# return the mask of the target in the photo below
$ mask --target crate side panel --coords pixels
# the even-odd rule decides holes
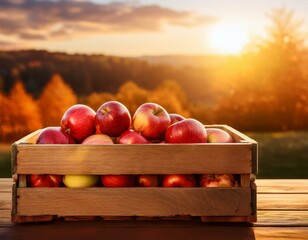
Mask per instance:
[[[249,188],[213,188],[209,189],[201,188],[88,188],[84,189],[48,188],[23,188],[18,190],[18,207],[17,212],[20,216],[25,215],[29,216],[42,215],[75,216],[171,216],[180,215],[203,216],[247,216],[251,215],[251,192]]]
[[[16,171],[19,174],[41,174],[45,173],[54,174],[159,174],[165,174],[178,173],[187,174],[210,173],[232,174],[251,173],[252,169],[252,145],[245,143],[239,143],[237,144],[185,144],[179,145],[173,144],[122,145],[38,145],[18,146],[17,164]]]

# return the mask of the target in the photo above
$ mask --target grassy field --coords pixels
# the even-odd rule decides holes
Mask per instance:
[[[290,178],[288,179],[297,178],[308,178],[308,131],[304,132],[292,132],[258,133],[245,133],[250,137],[254,139],[258,142],[259,150],[259,169],[258,178]],[[10,145],[0,145],[0,177],[11,177],[10,168]]]
[[[245,133],[250,137],[254,139],[258,142],[259,156],[259,169],[258,178],[308,178],[308,131],[302,131],[300,132],[287,132],[265,133]]]

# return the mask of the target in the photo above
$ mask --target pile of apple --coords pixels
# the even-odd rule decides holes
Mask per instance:
[[[145,144],[169,144],[200,143],[230,143],[234,142],[232,136],[227,132],[218,128],[205,128],[204,125],[195,119],[189,118],[185,118],[179,114],[169,113],[161,106],[155,103],[147,103],[140,105],[132,117],[129,111],[122,103],[115,101],[108,101],[100,106],[96,112],[91,108],[82,104],[76,104],[67,109],[61,120],[61,126],[44,128],[37,137],[36,144]],[[32,174],[27,177],[29,182],[32,187],[59,187],[64,185],[70,188],[79,188],[99,186],[108,187],[156,187],[160,186],[165,187],[232,187],[235,183],[235,179],[233,175],[227,174],[216,175],[212,174],[203,174],[199,175],[187,174],[151,175],[64,175],[39,174],[39,175]]]

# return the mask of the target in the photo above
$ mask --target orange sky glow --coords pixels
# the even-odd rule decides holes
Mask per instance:
[[[70,0],[65,1],[57,0],[2,0],[0,4],[0,50],[32,49],[42,49],[72,53],[105,54],[124,56],[132,56],[178,54],[194,55],[209,54],[239,54],[250,40],[263,34],[269,22],[266,15],[271,9],[283,6],[294,11],[296,17],[304,20],[303,29],[308,29],[308,17],[304,10],[308,8],[308,1],[276,0],[244,1],[238,0],[234,1],[222,0],[194,0],[188,1],[180,0],[160,1],[142,0],[138,1]]]

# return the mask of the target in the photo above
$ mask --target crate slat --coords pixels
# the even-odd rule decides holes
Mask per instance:
[[[203,216],[243,216],[251,214],[250,204],[251,200],[251,192],[249,188],[150,188],[93,188],[77,189],[55,188],[21,188],[17,190],[18,214],[31,216],[42,215],[75,216],[171,216],[180,215]]]
[[[252,169],[251,145],[247,143],[239,143],[235,144],[156,144],[134,145],[121,145],[119,144],[111,145],[21,145],[17,147],[18,151],[16,173],[19,174],[112,174],[169,174],[173,173],[182,174],[196,174],[200,173],[231,174],[251,173]]]

